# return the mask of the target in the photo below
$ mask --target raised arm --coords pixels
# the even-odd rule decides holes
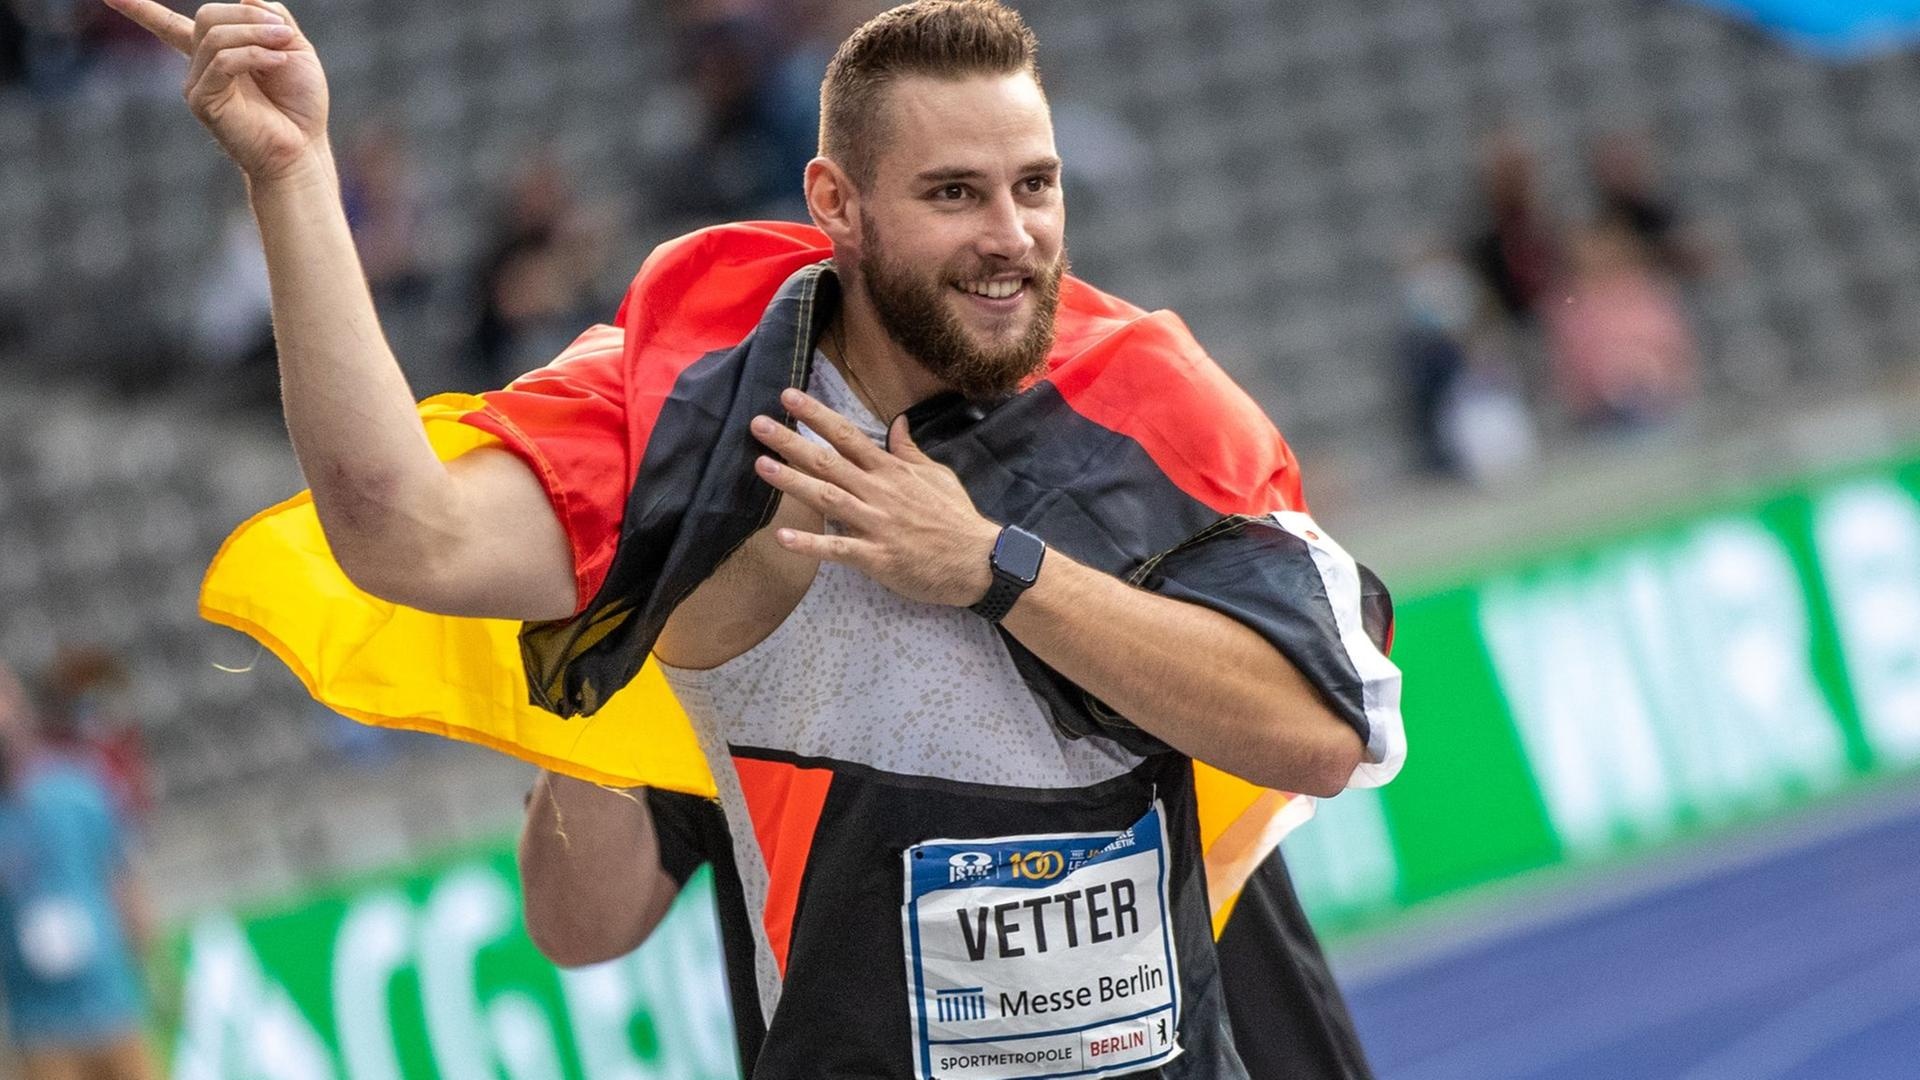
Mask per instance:
[[[444,466],[429,447],[411,392],[382,332],[346,221],[327,130],[328,88],[317,54],[285,5],[258,0],[203,5],[190,20],[151,0],[103,0],[190,59],[185,95],[191,109],[243,171],[265,251],[271,285],[285,415],[294,448],[336,561],[358,586],[385,599],[446,614],[537,620],[565,617],[576,607],[571,553],[559,521],[531,469],[505,451],[481,451]]]

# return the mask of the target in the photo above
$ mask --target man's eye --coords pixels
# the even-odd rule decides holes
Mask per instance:
[[[955,201],[965,198],[967,194],[967,188],[960,184],[949,184],[937,190],[936,197],[943,200]]]
[[[1035,194],[1041,193],[1052,187],[1052,178],[1043,176],[1029,177],[1023,184],[1028,193]]]

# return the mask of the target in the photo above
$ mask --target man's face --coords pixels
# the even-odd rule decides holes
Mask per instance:
[[[1049,109],[1035,79],[1024,74],[948,80],[917,77],[902,78],[886,90],[886,121],[872,181],[861,195],[858,275],[888,334],[930,372],[969,397],[984,399],[1005,395],[1042,367],[1053,341],[1053,321],[1064,269],[1064,209]]]

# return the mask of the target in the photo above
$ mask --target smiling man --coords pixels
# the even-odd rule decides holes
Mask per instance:
[[[616,320],[459,417],[481,445],[444,464],[428,441],[367,299],[338,199],[318,56],[281,4],[208,4],[190,22],[147,0],[107,0],[191,56],[188,102],[246,173],[273,281],[287,420],[332,557],[361,590],[415,610],[518,621],[530,696],[561,717],[597,713],[647,666],[661,672],[699,747],[716,799],[610,791],[548,772],[531,795],[521,851],[528,929],[558,963],[604,960],[643,941],[695,865],[713,863],[744,1065],[752,1077],[1339,1077],[1364,1068],[1296,908],[1276,905],[1269,853],[1294,807],[1280,791],[1325,795],[1390,779],[1404,755],[1384,591],[1304,514],[1294,458],[1254,404],[1225,378],[1171,313],[1146,313],[1067,276],[1059,161],[1030,33],[1014,11],[990,0],[924,0],[880,14],[842,45],[823,83],[821,152],[804,176],[812,227],[766,223],[711,228],[660,247],[641,269]],[[267,638],[317,687],[324,664],[275,627],[271,609],[302,586],[279,574],[229,620]],[[1251,917],[1268,970],[1241,970],[1215,949]],[[476,736],[555,766],[566,763],[498,725]],[[438,648],[450,698],[486,671]],[[1197,788],[1196,773],[1240,785],[1225,815]],[[462,724],[398,711],[389,720],[446,731]],[[412,617],[389,606],[372,621],[383,627]],[[354,663],[386,653],[354,641]]]

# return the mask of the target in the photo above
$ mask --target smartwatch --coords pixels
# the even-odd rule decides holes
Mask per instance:
[[[985,596],[969,608],[996,625],[1003,619],[1026,589],[1034,585],[1047,549],[1046,544],[1039,537],[1016,526],[1008,525],[1002,529],[995,543],[989,562],[993,580]]]

